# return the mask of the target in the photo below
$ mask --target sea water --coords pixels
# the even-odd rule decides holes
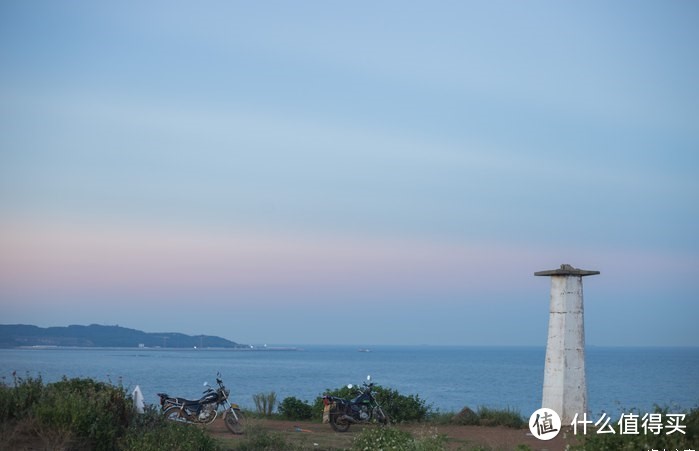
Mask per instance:
[[[213,385],[218,372],[231,392],[231,399],[246,408],[253,408],[252,394],[275,392],[279,401],[291,395],[311,403],[328,389],[336,389],[349,383],[360,384],[371,374],[374,383],[408,394],[417,395],[436,411],[457,411],[467,406],[475,410],[480,406],[514,409],[526,417],[541,406],[545,351],[544,347],[505,347],[377,346],[363,349],[353,346],[298,346],[296,350],[269,350],[247,351],[196,349],[98,348],[0,349],[0,379],[11,385],[13,372],[20,377],[39,376],[48,383],[65,377],[88,377],[121,385],[129,390],[139,385],[147,403],[158,403],[157,392],[197,399],[201,395],[205,380]],[[670,413],[699,406],[699,348],[622,348],[588,347],[586,354],[589,414],[600,416],[602,411],[614,416],[625,410],[634,409],[643,413],[652,412],[655,405],[669,408]]]

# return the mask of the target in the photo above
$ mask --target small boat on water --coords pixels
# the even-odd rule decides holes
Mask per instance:
[[[371,350],[366,348],[362,348],[358,349],[358,352],[363,352],[367,353],[372,351]]]

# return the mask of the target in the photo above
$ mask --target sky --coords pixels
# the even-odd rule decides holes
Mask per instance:
[[[0,323],[63,326],[71,324],[116,324],[145,331],[216,335],[245,344],[546,345],[550,279],[533,273],[567,264],[602,273],[584,278],[586,344],[600,346],[699,346],[699,53],[699,3],[684,1],[367,1],[349,2],[299,1],[4,1],[0,3]]]

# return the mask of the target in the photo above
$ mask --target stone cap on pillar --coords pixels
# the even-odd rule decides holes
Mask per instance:
[[[595,275],[600,274],[600,271],[578,269],[568,264],[562,264],[559,269],[541,271],[533,273],[536,276],[582,276]]]

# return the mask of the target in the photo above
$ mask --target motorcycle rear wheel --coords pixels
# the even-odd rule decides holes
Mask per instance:
[[[234,434],[238,435],[243,434],[244,430],[244,417],[242,413],[239,409],[234,409],[235,416],[229,411],[225,412],[224,420],[226,427]]]
[[[347,421],[342,419],[340,414],[331,414],[329,421],[332,428],[334,430],[337,432],[345,432],[350,428],[351,423]]]
[[[167,408],[163,414],[166,419],[171,421],[182,422],[187,422],[186,415],[180,407],[176,406],[172,406]]]

